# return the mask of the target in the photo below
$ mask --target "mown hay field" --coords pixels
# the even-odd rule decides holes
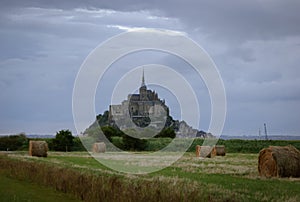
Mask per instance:
[[[56,201],[58,202],[62,201],[67,202],[77,202],[81,201],[70,194],[64,193],[60,191],[57,191],[50,187],[43,186],[39,186],[38,184],[25,181],[21,181],[10,177],[6,175],[5,171],[0,169],[0,202],[13,202],[24,201],[39,202],[37,201],[50,202]]]
[[[86,152],[48,152],[48,157],[44,158],[32,157],[23,152],[17,152],[5,153],[5,155],[0,155],[0,166],[2,170],[6,170],[7,175],[13,178],[27,181],[52,187],[63,192],[70,193],[79,199],[86,201],[142,201],[146,200],[153,201],[164,201],[168,200],[179,201],[300,201],[300,178],[260,178],[257,167],[258,159],[258,154],[226,153],[226,156],[217,156],[213,158],[196,158],[194,153],[187,153],[175,163],[159,171],[148,174],[131,174],[121,173],[110,169],[102,165]],[[121,159],[119,163],[121,165],[127,164],[134,167],[139,166],[148,166],[145,160],[129,159]],[[105,153],[106,157],[116,158],[115,154]],[[171,152],[165,156],[172,156]],[[32,173],[36,173],[33,178]]]

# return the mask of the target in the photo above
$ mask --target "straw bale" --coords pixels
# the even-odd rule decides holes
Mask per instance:
[[[43,157],[47,157],[48,145],[46,142],[47,141],[35,141],[31,140],[29,143],[29,155],[32,156]]]
[[[216,156],[216,151],[215,147],[207,146],[201,146],[200,149],[200,157],[208,158],[212,158],[212,157]]]
[[[294,147],[290,145],[291,146],[271,146],[267,148],[263,149],[259,152],[258,165],[258,169],[260,176],[269,177],[300,177],[300,151],[298,150]]]
[[[215,147],[216,151],[216,155],[219,156],[225,156],[226,154],[225,146],[223,145],[216,145]]]
[[[200,145],[196,145],[196,157],[200,157],[200,150],[201,146]]]
[[[105,153],[106,149],[106,144],[103,142],[97,142],[99,143],[94,143],[93,146],[93,152],[96,153]]]

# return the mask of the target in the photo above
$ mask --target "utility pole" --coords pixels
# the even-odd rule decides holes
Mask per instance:
[[[259,127],[259,141],[261,138],[261,129]]]
[[[268,140],[267,132],[266,123],[264,123],[264,129],[265,135],[265,139]]]

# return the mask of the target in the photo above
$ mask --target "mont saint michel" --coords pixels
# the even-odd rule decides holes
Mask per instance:
[[[170,109],[167,105],[165,100],[160,98],[160,97],[156,91],[148,88],[146,84],[146,76],[143,68],[141,75],[141,82],[137,81],[137,86],[139,86],[138,93],[128,94],[127,99],[124,100],[119,104],[110,105],[107,111],[97,116],[97,121],[92,124],[85,132],[85,134],[89,134],[93,133],[93,127],[100,125],[101,127],[105,126],[109,126],[121,131],[130,129],[135,128],[143,128],[147,127],[147,130],[153,130],[157,131],[166,130],[173,131],[172,133],[179,138],[209,137],[213,137],[212,134],[192,128],[190,125],[183,120],[174,120],[170,113]]]
[[[109,122],[114,122],[114,120],[118,120],[118,122],[123,124],[119,128],[122,129],[124,123],[126,126],[126,119],[130,118],[137,126],[142,127],[148,126],[149,124],[153,127],[158,127],[158,125],[163,123],[169,115],[169,109],[167,105],[166,107],[165,101],[159,98],[157,93],[147,88],[145,81],[144,69],[143,68],[142,80],[141,85],[139,89],[139,94],[129,94],[126,100],[124,100],[121,104],[117,105],[110,105],[109,110]],[[150,119],[151,116],[151,121]]]

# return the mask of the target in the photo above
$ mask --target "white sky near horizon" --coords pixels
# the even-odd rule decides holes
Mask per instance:
[[[33,0],[13,1],[1,1],[0,10],[0,134],[28,133],[53,134],[62,129],[70,129],[76,135],[72,114],[72,92],[76,76],[82,63],[91,51],[106,40],[122,32],[139,28],[156,28],[172,30],[184,34],[199,44],[211,57],[215,63],[223,80],[227,98],[227,114],[223,134],[228,135],[258,135],[259,127],[263,132],[263,124],[267,123],[269,135],[300,135],[300,25],[300,1],[286,0],[258,1],[241,1],[237,0],[219,1],[178,0],[154,1],[113,0],[109,1],[73,1],[65,2],[57,1],[45,2]],[[186,65],[183,61],[169,54],[150,52],[131,54],[115,64],[115,68],[110,71],[99,85],[96,95],[96,113],[101,113],[108,108],[110,91],[116,83],[119,77],[114,77],[114,72],[121,68],[123,72],[141,65],[152,63],[167,65],[175,69]],[[210,119],[210,101],[208,91],[199,77],[187,68],[186,72],[181,72],[190,82],[196,92],[200,107],[201,117],[200,129],[207,130]],[[162,89],[157,89],[159,97],[166,100],[175,112],[179,105],[171,94]],[[180,116],[174,112],[174,118]],[[100,99],[107,94],[107,99]],[[141,82],[139,77],[137,89]]]

